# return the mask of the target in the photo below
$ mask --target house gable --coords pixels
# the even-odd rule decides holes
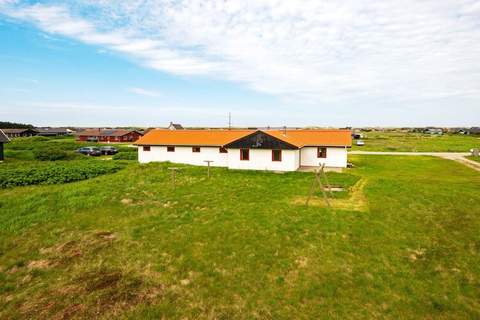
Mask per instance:
[[[253,133],[244,137],[238,139],[224,146],[227,148],[235,148],[240,149],[244,148],[253,149],[282,149],[291,150],[298,149],[298,147],[293,145],[273,136],[266,133],[262,131],[257,131]]]
[[[5,143],[10,141],[8,137],[4,134],[4,133],[0,128],[0,143]]]

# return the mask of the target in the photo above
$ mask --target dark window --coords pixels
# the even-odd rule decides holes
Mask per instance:
[[[192,152],[197,153],[201,152],[200,151],[200,147],[192,147]]]
[[[248,161],[249,159],[249,149],[240,149],[240,160]]]
[[[317,157],[320,158],[326,158],[327,156],[327,148],[322,147],[318,147],[317,150]]]
[[[220,147],[219,150],[220,153],[228,153],[227,149],[224,147]]]
[[[167,146],[167,152],[175,152],[175,147],[173,146]]]
[[[143,151],[150,151],[150,146],[143,146]]]
[[[282,150],[272,150],[272,161],[282,161]]]

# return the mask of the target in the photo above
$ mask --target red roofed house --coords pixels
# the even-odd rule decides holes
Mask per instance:
[[[104,142],[135,142],[143,135],[139,132],[134,130],[116,129],[88,129],[83,131],[76,133],[76,137],[78,141]]]
[[[295,171],[301,167],[320,166],[344,168],[347,164],[347,148],[351,148],[351,130],[209,130],[173,130],[157,129],[149,132],[135,143],[139,148],[139,162],[144,163],[155,161],[166,161],[196,165],[206,165],[206,160],[211,160],[213,166],[227,167],[233,169],[276,170],[277,171]]]

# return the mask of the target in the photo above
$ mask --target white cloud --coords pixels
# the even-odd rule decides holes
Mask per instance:
[[[200,126],[206,123],[215,126],[226,126],[228,119],[228,114],[223,110],[209,105],[197,104],[193,106],[174,104],[160,104],[151,105],[99,103],[94,101],[65,101],[53,100],[51,101],[18,101],[2,104],[6,108],[0,107],[0,118],[26,122],[41,126],[53,125],[58,126],[70,125],[81,126],[128,126],[132,125],[157,127],[162,125],[167,126],[172,119],[185,125],[191,126],[195,125]],[[244,109],[242,113],[234,114],[234,123],[238,124],[248,120],[248,114],[258,118],[267,118],[270,112],[252,107]]]
[[[155,91],[149,90],[143,88],[135,87],[131,87],[133,88],[128,88],[128,91],[135,94],[143,96],[152,97],[159,97],[160,95],[160,93]]]
[[[56,4],[22,4],[16,5],[0,0],[0,11],[11,17],[33,23],[45,32],[65,36],[131,56],[148,67],[178,75],[199,75],[239,82],[258,91],[280,96],[290,101],[309,101],[314,104],[332,104],[381,103],[385,101],[400,103],[468,96],[479,100],[480,66],[478,59],[480,55],[480,2],[472,0],[344,1],[310,1],[276,0],[228,1],[222,0],[146,1],[134,0],[126,1],[92,0],[76,1],[74,6],[59,0]]]

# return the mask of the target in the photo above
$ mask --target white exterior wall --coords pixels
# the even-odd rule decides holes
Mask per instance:
[[[240,160],[240,149],[228,149],[228,169],[245,169],[262,170],[285,171],[296,171],[299,167],[299,150],[282,150],[282,161],[272,161],[272,150],[266,149],[250,149],[249,154],[249,160]]]
[[[146,163],[155,161],[158,162],[169,161],[175,163],[179,163],[195,165],[208,165],[204,160],[213,160],[210,166],[219,166],[226,167],[228,163],[228,153],[219,153],[219,147],[200,147],[200,152],[196,153],[192,152],[192,147],[182,147],[176,146],[174,152],[168,152],[166,146],[151,146],[149,151],[143,151],[143,146],[138,146],[138,159],[140,163]]]
[[[305,147],[300,150],[301,156],[301,166],[319,166],[319,163],[323,164],[327,167],[338,167],[345,168],[347,165],[347,149],[344,147],[339,147],[335,148],[331,147],[327,147],[327,158],[317,158],[317,147]]]
[[[213,160],[210,166],[215,166],[228,167],[232,169],[246,169],[261,170],[284,171],[295,171],[301,166],[319,166],[319,163],[324,163],[328,167],[339,167],[343,168],[347,166],[347,148],[327,148],[327,158],[317,158],[317,147],[305,147],[300,150],[282,150],[282,161],[278,162],[272,160],[272,151],[267,149],[250,149],[250,158],[248,161],[240,160],[240,149],[228,149],[228,153],[219,153],[219,147],[201,147],[200,153],[192,153],[192,147],[175,147],[175,152],[167,152],[167,146],[151,146],[149,151],[143,151],[143,146],[138,146],[138,155],[140,163],[169,161],[173,163],[181,163],[195,165],[206,165],[205,160]]]

